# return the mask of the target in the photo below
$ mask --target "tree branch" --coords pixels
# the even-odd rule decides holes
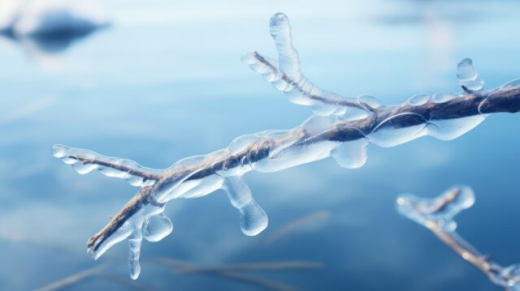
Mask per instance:
[[[245,58],[246,62],[276,88],[286,93],[293,103],[312,106],[315,114],[299,126],[291,130],[269,131],[238,137],[226,148],[206,155],[187,158],[179,161],[166,170],[160,171],[145,169],[132,162],[130,167],[119,167],[128,163],[107,163],[105,157],[95,154],[85,160],[87,165],[98,165],[122,172],[132,177],[137,176],[141,189],[102,230],[88,240],[87,247],[96,259],[113,245],[127,238],[156,241],[170,233],[172,224],[162,218],[165,203],[173,199],[201,197],[220,189],[227,190],[232,203],[241,214],[241,225],[244,234],[255,235],[267,227],[267,215],[254,200],[247,186],[241,177],[249,171],[272,172],[323,159],[331,156],[342,166],[348,168],[359,168],[366,162],[366,149],[369,143],[384,147],[392,147],[428,135],[443,140],[449,140],[459,137],[481,123],[489,114],[504,112],[515,113],[520,110],[520,82],[513,82],[491,91],[484,91],[470,60],[466,59],[459,64],[458,71],[459,84],[467,89],[460,94],[446,93],[416,95],[403,104],[396,106],[382,106],[374,97],[345,98],[316,87],[304,77],[299,68],[299,59],[290,39],[290,28],[287,16],[277,13],[271,20],[271,32],[279,53],[279,68],[256,53]],[[89,151],[58,146],[55,150],[55,156],[74,166],[81,155],[69,153],[84,153]]]
[[[439,239],[447,245],[460,256],[485,274],[495,284],[506,288],[506,291],[512,291],[517,290],[520,286],[520,265],[516,264],[508,267],[504,267],[490,260],[490,256],[484,255],[457,234],[455,230],[457,226],[452,218],[461,211],[470,207],[474,204],[475,199],[472,190],[467,187],[462,186],[460,187],[453,187],[438,197],[433,199],[423,199],[408,195],[402,196],[397,199],[397,208],[400,213],[406,217],[424,226],[434,233]]]

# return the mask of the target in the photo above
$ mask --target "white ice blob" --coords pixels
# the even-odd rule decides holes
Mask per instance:
[[[458,97],[458,94],[452,93],[435,93],[431,98],[431,102],[434,103],[444,103],[449,101]]]
[[[173,229],[173,225],[171,221],[164,213],[159,213],[161,214],[151,216],[146,218],[143,225],[143,237],[147,240],[151,242],[156,242],[161,240],[167,236],[171,233]]]
[[[243,233],[249,236],[255,236],[264,230],[268,225],[268,218],[265,212],[256,202],[253,198],[250,190],[244,180],[240,177],[227,177],[222,188],[225,190],[232,205],[240,211],[240,226]]]
[[[346,168],[350,169],[354,169],[362,167],[365,163],[367,159],[367,147],[369,143],[368,138],[363,138],[353,141],[345,142],[337,148],[332,151],[331,155],[340,166]]]
[[[402,144],[423,136],[427,134],[426,127],[426,122],[422,116],[411,112],[406,112],[392,116],[382,121],[368,136],[370,142],[381,147],[391,147]],[[402,127],[402,124],[406,124],[412,122],[416,125],[406,126]]]
[[[475,68],[474,68],[472,60],[468,58],[463,60],[458,64],[457,77],[460,85],[465,87],[471,91],[479,91],[483,89],[484,82],[478,78],[478,74]]]
[[[418,94],[413,96],[408,99],[407,104],[408,104],[412,106],[421,106],[429,102],[431,97],[431,95],[427,94]]]
[[[452,140],[459,137],[479,125],[483,121],[484,121],[487,115],[481,114],[462,118],[448,119],[430,120],[427,128],[428,134],[438,139],[443,140]]]

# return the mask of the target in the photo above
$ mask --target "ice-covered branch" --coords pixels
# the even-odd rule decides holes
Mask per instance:
[[[143,167],[133,161],[111,157],[107,157],[88,150],[70,148],[62,145],[53,145],[53,156],[60,159],[65,163],[73,166],[74,170],[78,173],[83,175],[91,172],[97,169],[106,176],[124,179],[128,181],[132,186],[141,187],[153,185],[155,182],[161,178],[160,171],[154,169]]]
[[[170,220],[163,213],[166,202],[179,198],[193,198],[207,195],[219,189],[227,192],[233,206],[239,210],[242,231],[247,235],[256,235],[267,227],[267,215],[254,200],[242,176],[250,171],[273,172],[331,157],[344,168],[358,168],[365,165],[367,146],[373,144],[383,147],[392,147],[428,135],[443,140],[450,140],[458,137],[477,126],[491,113],[507,112],[514,113],[520,111],[520,81],[514,81],[493,90],[485,91],[470,59],[465,59],[460,63],[457,72],[459,83],[465,91],[459,93],[419,94],[398,106],[383,106],[373,97],[344,98],[317,88],[304,78],[299,68],[298,56],[290,38],[290,25],[285,14],[276,14],[270,22],[272,34],[279,52],[278,67],[255,52],[244,59],[277,88],[287,93],[295,103],[313,106],[314,114],[299,126],[289,130],[271,130],[238,137],[226,148],[206,155],[191,157],[178,161],[166,170],[158,171],[143,168],[133,163],[101,156],[88,151],[58,146],[54,147],[54,155],[82,172],[96,168],[115,172],[126,178],[135,176],[143,187],[105,227],[88,241],[87,246],[95,258],[100,257],[110,246],[128,238],[131,252],[130,260],[131,276],[136,279],[140,270],[138,262],[141,240],[158,241],[170,233],[173,227]],[[82,162],[78,157],[87,157]]]
[[[438,197],[431,199],[425,199],[416,197],[408,194],[401,196],[397,199],[397,210],[404,216],[424,226],[430,230],[443,242],[451,248],[464,259],[473,265],[489,277],[491,281],[495,284],[506,288],[506,291],[516,291],[520,290],[520,264],[504,267],[490,260],[490,256],[484,255],[458,235],[456,231],[457,225],[453,218],[461,211],[469,208],[474,204],[475,200],[473,191],[469,187],[463,186],[450,188]]]

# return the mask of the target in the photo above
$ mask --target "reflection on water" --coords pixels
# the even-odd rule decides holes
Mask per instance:
[[[340,4],[333,0],[303,5],[297,1],[237,2],[224,7],[208,0],[183,3],[163,0],[131,1],[108,0],[101,7],[115,19],[113,28],[75,41],[73,49],[57,52],[71,43],[43,45],[44,49],[33,43],[26,50],[49,54],[61,61],[58,70],[42,69],[38,58],[27,57],[22,39],[0,44],[0,232],[1,258],[10,264],[0,265],[0,287],[7,290],[32,290],[84,271],[111,263],[104,275],[127,279],[126,245],[117,246],[97,262],[85,254],[85,241],[130,199],[136,189],[96,174],[79,177],[50,156],[51,144],[60,143],[134,160],[147,167],[164,168],[187,155],[204,154],[226,146],[235,136],[270,129],[291,128],[301,123],[311,112],[290,104],[239,61],[241,54],[254,49],[273,55],[267,24],[270,16],[281,10],[290,16],[293,23],[295,42],[308,77],[324,88],[350,96],[371,94],[387,104],[398,103],[419,92],[459,91],[455,75],[457,62],[471,56],[488,89],[519,76],[516,31],[520,9],[515,1],[427,1],[353,1]],[[450,185],[463,182],[482,194],[471,212],[460,215],[461,235],[505,264],[520,261],[518,227],[514,224],[519,200],[515,176],[520,170],[520,158],[514,153],[520,146],[520,128],[514,126],[520,117],[513,115],[490,116],[474,131],[449,143],[425,138],[393,149],[370,148],[368,163],[359,170],[343,170],[329,160],[271,174],[252,174],[245,177],[260,203],[270,215],[270,227],[258,237],[245,237],[236,226],[237,215],[223,193],[169,204],[166,213],[176,221],[175,233],[158,243],[143,245],[142,259],[173,258],[192,264],[217,266],[238,263],[294,261],[322,262],[324,269],[295,271],[242,273],[304,290],[495,290],[489,280],[435,239],[427,231],[399,216],[393,208],[395,196],[402,192],[423,193],[432,197]],[[169,267],[147,260],[137,283],[157,290],[264,290],[258,286],[201,272],[187,276],[173,276]],[[91,277],[68,288],[76,290],[126,290],[132,287],[118,281]],[[380,20],[403,16],[428,20],[398,21],[399,25]],[[307,228],[297,221],[315,221]]]

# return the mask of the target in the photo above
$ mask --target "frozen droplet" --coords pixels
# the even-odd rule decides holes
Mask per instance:
[[[52,153],[53,157],[60,159],[64,158],[67,155],[68,151],[69,148],[63,145],[61,145],[57,144],[52,147]]]
[[[424,118],[422,116],[415,113],[402,113],[388,118],[380,123],[368,136],[371,143],[375,144],[382,147],[391,147],[402,144],[425,135],[428,133],[424,130],[426,126]],[[410,126],[403,127],[403,124],[406,124]],[[415,124],[417,125],[410,125]]]
[[[369,108],[370,109],[371,108],[376,109],[382,106],[382,104],[376,97],[368,95],[362,95],[358,97],[358,103]]]
[[[128,239],[129,249],[129,269],[130,277],[134,280],[135,280],[139,277],[141,270],[140,261],[139,263],[141,248],[142,238],[140,235],[136,235],[133,237]]]
[[[91,172],[96,169],[97,169],[97,165],[88,163],[84,163],[79,161],[73,165],[74,170],[78,173],[83,175]]]
[[[456,98],[459,95],[452,93],[435,93],[431,98],[431,102],[436,103],[442,103],[447,102],[451,100]]]
[[[120,178],[126,176],[127,174],[116,169],[108,167],[100,166],[99,169],[100,172],[109,177],[113,177]]]
[[[406,102],[410,105],[413,106],[421,106],[429,102],[430,100],[431,95],[427,94],[418,94],[408,98],[410,99]]]
[[[163,213],[151,216],[146,218],[143,227],[143,235],[145,239],[152,242],[156,242],[161,240],[167,236],[171,233],[173,229],[173,225],[170,219]]]
[[[365,163],[367,159],[367,147],[369,143],[367,138],[364,138],[353,141],[345,142],[340,146],[332,151],[331,155],[339,165],[345,168],[354,169],[362,167]]]
[[[469,58],[465,58],[467,59],[464,59],[458,64],[457,77],[459,81],[463,82],[476,80],[478,78],[478,74],[473,66],[472,60]]]
[[[264,230],[268,225],[268,219],[267,215],[263,209],[253,200],[252,200],[240,208],[239,210],[241,214],[240,224],[242,232],[246,235],[253,236],[257,235]]]
[[[445,119],[431,120],[428,124],[427,130],[430,135],[436,138],[443,140],[451,140],[456,138],[466,133],[478,125],[486,119],[486,115],[478,114],[480,115],[476,115],[462,118],[450,119]]]
[[[520,87],[520,79],[516,79],[516,80],[511,81],[504,84],[499,88],[503,89],[508,89],[513,88]]]
[[[241,177],[227,177],[223,185],[223,189],[225,190],[232,205],[240,211],[240,226],[243,233],[249,236],[253,236],[258,234],[266,228],[268,224],[267,214],[265,212],[254,200],[248,186]]]
[[[61,159],[65,164],[72,165],[73,165],[78,162],[78,159],[74,157],[64,157]]]
[[[478,79],[478,74],[475,68],[474,68],[472,60],[468,58],[463,60],[458,64],[457,77],[460,85],[465,87],[471,91],[478,91],[482,89],[484,84],[483,80]]]

